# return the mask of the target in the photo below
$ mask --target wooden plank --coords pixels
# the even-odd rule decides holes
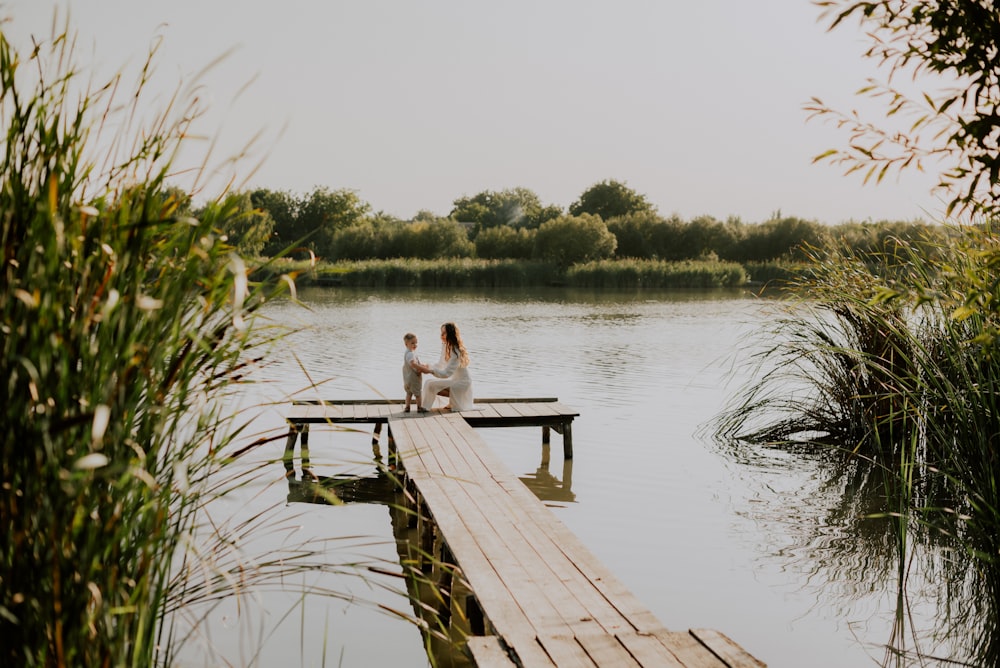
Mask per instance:
[[[481,404],[476,412],[477,415],[474,417],[481,418],[496,419],[501,417],[493,404]]]
[[[425,420],[421,426],[439,445],[451,447],[435,448],[435,455],[444,461],[441,469],[453,471],[456,477],[446,483],[450,489],[450,499],[471,522],[465,522],[491,565],[490,571],[483,573],[466,570],[466,576],[475,591],[477,577],[496,574],[521,602],[527,598],[533,609],[534,626],[540,631],[546,631],[554,620],[558,621],[557,629],[562,629],[562,613],[557,602],[543,595],[548,583],[537,581],[537,562],[525,558],[525,551],[531,547],[518,540],[507,519],[498,513],[498,509],[491,495],[492,491],[484,470],[471,467],[458,451],[475,447],[468,436],[479,437],[466,427],[467,433],[449,432],[443,419]],[[459,562],[462,557],[456,553]]]
[[[497,515],[497,507],[489,505],[488,494],[467,493],[471,483],[464,483],[455,487],[465,487],[466,496],[454,489],[450,500],[455,501],[466,515],[473,509],[481,511],[480,516],[472,522],[470,529],[476,532],[477,542],[487,556],[495,574],[501,579],[514,598],[530,606],[532,623],[544,635],[565,635],[572,630],[572,622],[567,616],[578,615],[590,634],[593,626],[584,609],[573,609],[571,598],[564,583],[553,577],[539,581],[539,572],[546,569],[529,554],[531,547],[519,539],[508,519]],[[578,663],[587,656],[576,643],[559,643],[552,640],[552,644],[542,643],[548,653],[561,665],[587,665]],[[461,478],[477,477],[467,464],[454,459],[456,452],[452,450],[450,464]],[[493,577],[487,572],[465,569],[465,574],[474,592],[485,577]],[[475,447],[463,433],[452,433],[450,440],[453,448],[485,447],[485,443]],[[422,427],[428,432],[441,431],[443,420],[424,421]],[[460,564],[468,555],[456,550],[455,554]],[[484,612],[488,617],[492,614],[489,605],[484,604]],[[442,450],[435,449],[437,455],[447,456]],[[449,438],[446,433],[439,438]]]
[[[681,668],[685,665],[656,637],[648,634],[625,633],[617,635],[618,640],[636,659],[642,666],[656,666],[664,668]]]
[[[579,412],[572,409],[560,402],[556,401],[550,406],[553,410],[558,412],[561,415],[572,417],[579,417]]]
[[[460,413],[471,425],[496,427],[509,426],[545,426],[559,427],[579,414],[555,401],[530,402],[512,399],[493,403],[478,403],[476,409]],[[350,423],[363,422],[372,423],[385,422],[393,415],[403,414],[403,403],[390,400],[323,402],[318,401],[308,402],[296,400],[289,409],[285,418],[291,422],[314,423]]]
[[[640,668],[640,664],[636,661],[624,646],[620,644],[615,636],[608,634],[597,635],[593,634],[586,634],[575,637],[585,650],[592,661],[598,666],[610,666],[626,668]]]
[[[510,543],[516,540],[524,545],[523,549],[530,552],[535,564],[530,567],[540,581],[539,588],[546,592],[557,607],[563,612],[566,623],[580,633],[593,632],[592,625],[596,623],[607,633],[634,631],[634,627],[620,612],[576,567],[572,560],[552,540],[548,531],[549,519],[555,519],[550,510],[535,497],[528,508],[512,503],[508,494],[504,492],[497,497],[498,506],[494,512],[503,513],[519,535],[504,534],[504,538]],[[560,582],[558,591],[553,591],[552,583]]]
[[[330,405],[371,404],[404,404],[404,399],[323,399],[316,398],[312,399],[296,399],[292,401],[293,405],[325,404]],[[541,402],[554,402],[559,400],[557,398],[549,397],[543,397],[539,398],[478,398],[474,399],[474,403],[507,403],[530,402],[534,403]]]
[[[505,403],[499,402],[492,404],[492,406],[500,416],[506,418],[516,418],[521,416],[520,412],[516,410],[516,409],[512,403]]]
[[[538,404],[532,403],[517,403],[511,405],[521,416],[531,418],[544,414],[537,408]]]
[[[474,399],[474,403],[524,403],[557,402],[558,398],[479,398]]]
[[[466,639],[466,650],[473,662],[477,666],[488,666],[496,668],[515,668],[516,664],[513,662],[497,636],[473,636]]]
[[[679,631],[670,631],[672,632],[654,634],[658,640],[677,657],[686,668],[718,668],[726,665],[721,659],[689,632]]]
[[[566,526],[545,507],[548,516],[545,531],[551,541],[584,577],[594,585],[607,600],[611,601],[619,612],[633,624],[637,632],[650,633],[663,631],[663,626],[647,608],[604,566],[593,555]],[[536,495],[515,478],[500,483],[513,497],[524,503],[539,502]],[[485,459],[491,460],[487,467],[491,469],[504,466],[490,449],[485,448],[478,454]]]
[[[488,630],[505,639],[512,653],[502,653],[506,660],[522,666],[544,665],[683,666],[690,668],[761,668],[762,664],[721,633],[704,629],[688,632],[669,632],[534,494],[514,476],[459,414],[442,413],[424,417],[389,417],[390,430],[396,440],[405,471],[417,487],[451,554],[460,566],[457,575],[465,581],[479,601]],[[469,641],[486,654],[504,649],[500,641]],[[511,405],[500,406],[496,413],[511,415]]]
[[[533,518],[550,516],[551,512],[532,495],[533,502],[529,510],[512,505],[508,495],[497,486],[495,494],[470,495],[468,503],[477,504],[483,516],[477,526],[481,531],[487,523],[500,536],[507,549],[514,545],[513,557],[529,575],[528,580],[510,581],[511,585],[516,586],[515,597],[522,598],[531,597],[539,603],[544,603],[538,596],[545,597],[546,610],[555,610],[554,625],[563,625],[575,634],[586,635],[603,634],[632,628],[610,603],[601,596],[556,546],[551,543]],[[470,453],[471,449],[466,442],[462,442],[463,453]],[[493,469],[490,481],[501,473]],[[620,648],[623,656],[627,659],[627,652]],[[485,443],[474,447],[485,449]]]
[[[518,602],[499,580],[483,577],[494,567],[479,547],[468,525],[468,520],[454,504],[463,502],[464,498],[453,493],[458,478],[450,478],[437,474],[440,468],[431,449],[420,445],[420,441],[424,438],[422,421],[404,421],[402,425],[394,420],[392,425],[399,452],[410,472],[410,462],[423,464],[415,478],[445,539],[456,558],[460,557],[463,568],[463,575],[481,602],[491,624],[506,637],[526,637],[534,639],[536,631]],[[427,475],[426,471],[434,471],[434,475]],[[472,573],[478,574],[470,579]],[[531,653],[530,649],[521,651]]]
[[[537,641],[557,666],[578,666],[582,668],[588,668],[598,666],[588,655],[586,651],[577,641],[573,635],[559,634],[555,635],[542,635],[538,637]],[[605,664],[610,666],[615,664]]]
[[[307,413],[306,417],[311,420],[322,420],[338,416],[339,412],[339,409],[318,405],[314,405],[307,407]],[[334,411],[332,415],[330,411]]]
[[[718,657],[730,668],[764,668],[766,664],[758,660],[727,636],[717,630],[700,628],[689,630],[692,635]]]

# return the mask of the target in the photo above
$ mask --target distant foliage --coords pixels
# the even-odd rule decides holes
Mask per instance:
[[[369,220],[338,230],[333,236],[328,258],[332,260],[356,260],[406,258],[430,259],[472,257],[475,253],[475,246],[469,239],[466,229],[454,220],[440,218],[407,223],[389,220],[377,221]]]
[[[609,288],[708,288],[737,287],[746,283],[747,278],[745,270],[740,264],[709,261],[692,261],[676,262],[632,260],[628,261],[616,261],[600,260],[575,265],[567,271],[567,284],[578,287]]]
[[[501,226],[483,230],[475,237],[475,247],[477,256],[486,259],[530,259],[533,255],[536,235],[534,230],[516,229],[505,226]]]
[[[442,218],[431,222],[418,222],[403,226],[399,232],[402,238],[402,245],[406,252],[403,256],[424,259],[472,257],[475,251],[475,246],[469,239],[465,228],[453,219]]]
[[[535,238],[535,255],[542,260],[554,262],[563,267],[568,267],[576,263],[611,257],[615,250],[617,241],[601,218],[595,215],[585,214],[577,216],[565,216],[546,222],[537,230]]]
[[[461,222],[474,224],[473,233],[474,237],[484,230],[500,227],[535,229],[546,221],[557,217],[564,212],[557,206],[543,206],[537,194],[526,188],[518,187],[497,192],[487,190],[470,197],[456,199],[449,217]]]
[[[221,232],[225,235],[228,242],[244,257],[259,256],[270,241],[274,234],[275,222],[269,213],[254,207],[250,193],[228,195],[223,202],[209,204],[197,213],[197,218],[209,216],[216,219],[215,210],[219,209],[233,211],[232,215],[222,217]]]
[[[644,195],[638,193],[623,183],[613,180],[606,180],[593,185],[582,193],[579,199],[569,206],[569,214],[575,216],[586,214],[595,215],[605,220],[615,217],[638,213],[655,213],[655,207],[648,201]]]
[[[315,278],[321,282],[333,282],[346,286],[387,288],[406,287],[466,287],[470,288],[521,287],[547,285],[564,280],[560,268],[550,263],[532,261],[459,259],[441,260],[392,259],[342,263],[320,270]]]
[[[302,247],[310,250],[318,256],[332,257],[334,253],[333,239],[338,231],[364,221],[370,212],[370,205],[362,201],[355,191],[346,189],[334,190],[324,187],[316,187],[313,191],[303,196],[297,196],[287,192],[277,192],[261,189],[251,192],[251,202],[264,214],[268,214],[274,222],[273,233],[264,250],[265,255],[273,255],[284,252],[293,247]]]

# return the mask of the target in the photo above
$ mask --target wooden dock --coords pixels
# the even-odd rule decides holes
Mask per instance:
[[[712,668],[758,668],[764,665],[719,631],[704,629],[669,631],[492,452],[474,429],[468,413],[402,413],[400,403],[327,402],[296,405],[289,417],[291,447],[294,434],[306,435],[308,424],[358,422],[385,424],[407,491],[418,536],[410,557],[421,571],[436,573],[435,586],[442,596],[437,613],[441,623],[460,624],[466,654],[474,665],[495,667],[612,666],[662,666]],[[565,437],[575,413],[554,400],[538,401],[562,416],[561,423],[548,416],[518,412],[505,424],[499,412],[482,411],[485,424],[492,426],[533,425],[560,429]],[[483,403],[519,406],[526,402],[489,400]]]
[[[295,445],[300,444],[303,473],[310,476],[311,468],[309,446],[310,425],[345,425],[374,424],[373,445],[377,449],[382,428],[393,417],[404,417],[404,401],[386,399],[364,400],[295,400],[286,416],[289,428],[284,457],[286,470],[291,472]],[[555,398],[481,398],[474,400],[475,410],[459,413],[472,427],[540,427],[542,431],[542,444],[549,445],[552,430],[562,436],[564,456],[568,460],[573,458],[572,423],[579,413],[564,405]]]

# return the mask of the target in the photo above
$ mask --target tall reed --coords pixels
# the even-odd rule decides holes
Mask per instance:
[[[567,280],[570,285],[581,287],[616,288],[703,288],[736,287],[746,284],[746,273],[740,264],[716,261],[701,261],[691,260],[672,262],[649,260],[598,260],[572,266],[567,273]]]
[[[883,511],[871,513],[889,518],[895,527],[902,623],[909,562],[913,553],[911,516],[939,536],[947,536],[947,551],[926,556],[926,563],[937,561],[945,581],[940,633],[965,650],[980,666],[1000,663],[1000,518],[998,438],[1000,431],[1000,357],[996,353],[1000,292],[996,279],[1000,242],[989,227],[966,228],[930,253],[922,246],[900,241],[892,254],[875,265],[873,256],[838,254],[817,257],[813,272],[799,284],[808,300],[796,303],[767,336],[778,342],[759,353],[760,371],[735,404],[715,422],[719,439],[823,452],[836,459],[854,459],[892,474]],[[886,663],[909,656],[901,632],[887,655]]]
[[[14,666],[145,666],[170,663],[180,638],[164,620],[187,604],[211,601],[304,569],[337,568],[310,560],[316,551],[306,548],[249,565],[239,553],[240,537],[268,520],[264,512],[238,525],[199,525],[206,502],[261,473],[253,467],[222,474],[245,427],[223,403],[251,368],[267,335],[250,327],[269,287],[248,282],[246,267],[218,232],[238,212],[235,197],[208,204],[198,219],[184,215],[184,199],[167,182],[173,158],[198,117],[197,101],[175,97],[161,114],[147,120],[140,104],[151,69],[152,53],[123,106],[115,93],[127,88],[121,74],[99,88],[86,87],[73,58],[73,40],[66,29],[22,55],[0,32],[0,114],[3,124],[0,182],[0,243],[3,249],[0,331],[3,421],[0,436],[0,664]]]

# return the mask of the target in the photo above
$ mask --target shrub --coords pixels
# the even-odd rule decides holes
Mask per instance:
[[[482,230],[476,237],[475,242],[476,253],[478,257],[486,259],[528,259],[532,257],[535,239],[535,232],[524,228],[516,229],[506,226],[501,226]]]
[[[575,263],[610,257],[615,252],[616,239],[599,216],[588,214],[577,216],[563,216],[542,224],[536,232],[535,241],[535,254],[540,259],[554,262],[565,268]]]

